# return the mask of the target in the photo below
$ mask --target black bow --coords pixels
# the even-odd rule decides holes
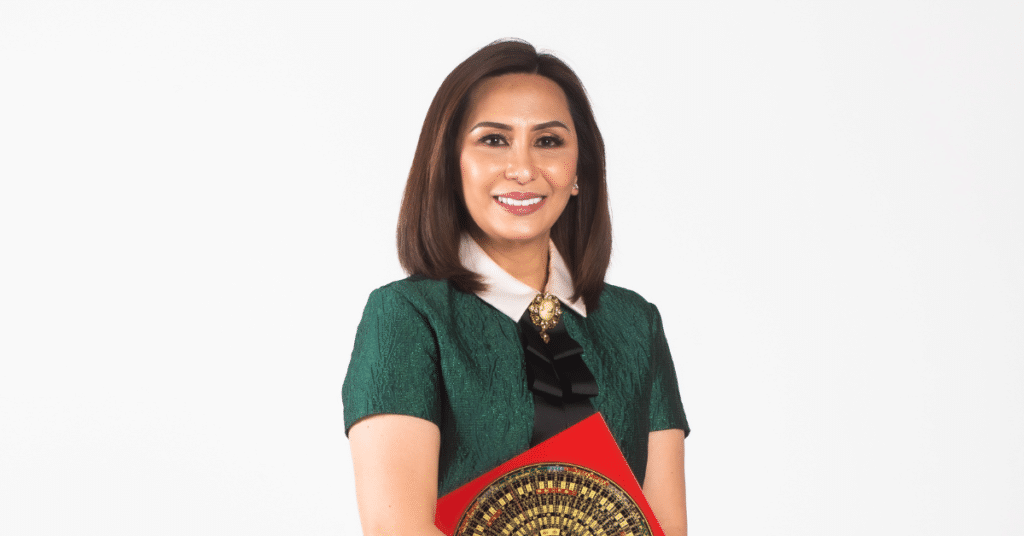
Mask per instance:
[[[543,341],[537,328],[530,320],[528,311],[519,321],[523,342],[528,386],[534,395],[535,409],[534,429],[531,446],[553,436],[596,412],[588,398],[598,395],[598,387],[594,377],[582,358],[583,348],[569,335],[562,322],[547,331],[550,337],[548,344]]]

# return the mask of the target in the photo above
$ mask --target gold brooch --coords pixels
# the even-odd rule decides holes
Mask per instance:
[[[543,341],[548,344],[550,338],[546,331],[556,326],[560,320],[562,312],[559,301],[554,295],[549,293],[544,295],[538,294],[529,306],[530,317],[533,324],[540,329],[540,334]]]

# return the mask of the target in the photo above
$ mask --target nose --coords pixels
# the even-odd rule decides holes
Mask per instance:
[[[505,172],[506,179],[514,180],[522,186],[534,180],[536,173],[532,155],[529,147],[521,145],[513,148],[509,152],[508,162]]]

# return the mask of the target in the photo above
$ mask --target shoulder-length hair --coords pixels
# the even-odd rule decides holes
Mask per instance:
[[[604,144],[583,85],[574,72],[563,62],[551,54],[537,52],[531,44],[517,40],[501,40],[484,47],[457,66],[441,84],[427,112],[416,149],[400,209],[397,238],[399,260],[407,273],[449,280],[462,292],[482,291],[484,285],[479,276],[463,267],[459,258],[460,236],[473,225],[463,199],[458,150],[458,136],[472,91],[483,79],[511,73],[529,73],[541,75],[557,83],[565,93],[578,138],[577,176],[580,194],[572,197],[551,231],[552,240],[569,267],[575,288],[573,299],[583,298],[588,309],[597,310],[611,253],[611,223],[607,199]]]

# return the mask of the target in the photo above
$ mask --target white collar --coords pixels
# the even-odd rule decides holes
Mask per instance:
[[[476,292],[477,296],[517,322],[522,316],[538,293],[528,285],[516,279],[501,268],[467,233],[462,233],[460,247],[460,261],[465,268],[481,276],[486,287],[484,291]],[[545,291],[557,297],[561,302],[586,318],[586,308],[582,299],[572,301],[571,297],[574,289],[569,269],[553,242],[549,240],[549,273]]]

